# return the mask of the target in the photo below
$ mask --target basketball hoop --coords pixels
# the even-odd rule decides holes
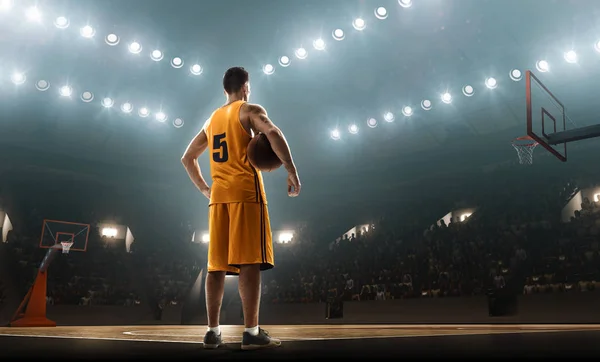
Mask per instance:
[[[62,247],[62,253],[64,254],[68,254],[70,249],[72,246],[74,242],[73,242],[64,241],[60,243]]]
[[[538,146],[538,142],[533,139],[532,137],[528,136],[522,136],[524,137],[519,137],[513,140],[512,145],[517,152],[519,159],[519,163],[529,165],[533,163],[533,155],[534,149]]]

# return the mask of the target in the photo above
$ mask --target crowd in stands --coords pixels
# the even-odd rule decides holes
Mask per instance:
[[[578,188],[572,181],[557,179],[537,188],[527,187],[508,191],[500,188],[499,194],[492,198],[474,195],[473,204],[478,210],[465,220],[448,223],[429,219],[403,223],[394,217],[383,217],[350,235],[333,241],[322,240],[314,227],[298,232],[290,244],[275,244],[276,268],[263,274],[263,299],[272,303],[311,303],[337,299],[348,301],[382,300],[412,298],[443,298],[486,294],[493,289],[512,288],[525,294],[560,292],[590,292],[600,287],[600,252],[598,242],[600,231],[600,203],[596,200],[584,200],[579,210],[568,224],[560,220],[560,210]],[[49,273],[48,302],[54,304],[91,305],[122,305],[135,306],[144,303],[156,304],[162,308],[182,302],[206,261],[206,245],[174,240],[170,244],[156,245],[136,241],[131,253],[110,246],[110,240],[100,237],[98,230],[92,230],[87,252],[55,260]],[[23,235],[11,231],[7,245],[19,271],[15,274],[24,294],[32,282],[44,252],[38,248],[39,238],[33,234]],[[511,176],[509,171],[504,175],[495,176],[502,185]],[[0,303],[2,299],[2,288],[0,284]]]

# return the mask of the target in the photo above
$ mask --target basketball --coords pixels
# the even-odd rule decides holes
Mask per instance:
[[[247,151],[248,158],[251,165],[263,172],[269,172],[275,170],[281,166],[282,162],[274,152],[266,135],[260,133],[253,137],[248,146]]]

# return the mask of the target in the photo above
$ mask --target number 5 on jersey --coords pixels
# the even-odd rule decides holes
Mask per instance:
[[[213,136],[213,161],[219,163],[223,163],[228,161],[228,150],[226,140],[226,133],[221,133],[223,134],[218,134]]]

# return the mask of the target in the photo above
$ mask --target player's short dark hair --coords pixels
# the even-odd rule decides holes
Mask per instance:
[[[227,70],[223,78],[223,87],[227,94],[231,94],[239,91],[243,86],[243,85],[249,81],[249,73],[242,67],[232,67]]]

